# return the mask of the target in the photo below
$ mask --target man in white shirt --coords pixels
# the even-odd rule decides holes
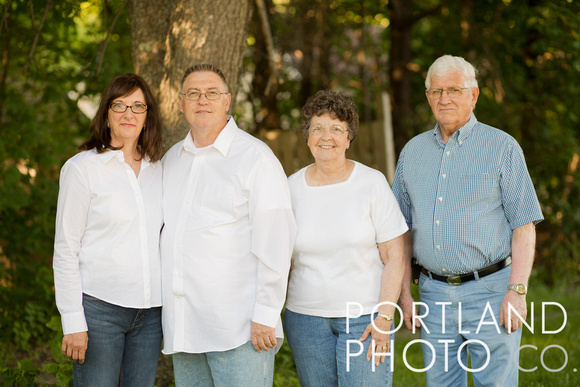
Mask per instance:
[[[213,65],[201,64],[188,69],[183,78],[179,106],[191,128],[185,139],[173,146],[164,157],[163,205],[165,224],[161,239],[163,283],[163,305],[164,354],[172,354],[176,385],[272,386],[274,355],[283,338],[280,315],[285,299],[290,260],[296,231],[286,177],[280,164],[270,149],[262,142],[238,128],[233,118],[227,115],[231,99],[226,80],[221,71]]]

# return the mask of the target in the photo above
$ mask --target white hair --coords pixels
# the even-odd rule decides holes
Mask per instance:
[[[474,88],[478,87],[476,76],[477,76],[477,71],[474,66],[461,57],[448,55],[444,55],[435,60],[429,69],[425,81],[425,86],[427,90],[430,88],[432,77],[441,77],[451,72],[457,71],[461,74],[465,82],[463,87]]]

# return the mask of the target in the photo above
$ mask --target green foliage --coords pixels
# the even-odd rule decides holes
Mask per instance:
[[[78,102],[83,94],[89,96],[99,92],[114,74],[130,71],[131,62],[130,51],[124,48],[129,46],[130,37],[126,14],[114,30],[116,38],[109,45],[112,54],[106,56],[99,71],[98,57],[99,49],[109,27],[103,20],[110,20],[122,2],[107,2],[107,6],[117,9],[104,9],[101,1],[85,2],[63,1],[59,2],[0,0],[2,14],[0,32],[0,51],[2,55],[0,79],[0,180],[0,350],[3,354],[2,384],[29,385],[41,371],[55,374],[57,379],[64,381],[70,376],[65,366],[58,362],[44,370],[36,364],[41,361],[38,354],[24,361],[20,359],[40,348],[61,338],[60,328],[54,333],[45,324],[58,314],[55,306],[51,263],[59,170],[66,159],[74,154],[79,143],[87,136],[89,120],[79,109]]]
[[[0,381],[0,386],[15,386],[22,387],[35,386],[35,379],[39,372],[38,368],[32,364],[32,359],[28,359],[18,362],[16,368],[10,368],[3,366],[0,367],[0,375],[3,377]]]
[[[59,168],[88,134],[89,119],[78,107],[98,94],[114,75],[132,71],[131,40],[126,6],[114,26],[110,25],[125,1],[86,1],[0,0],[0,61],[0,277],[0,347],[1,385],[25,385],[46,374],[59,386],[71,383],[71,364],[60,354],[60,324],[54,302],[51,266]],[[409,95],[410,111],[406,127],[394,128],[406,138],[432,127],[434,123],[424,95],[424,75],[434,59],[443,54],[461,55],[479,67],[480,96],[475,113],[481,121],[511,133],[521,143],[546,219],[537,228],[537,256],[532,283],[565,283],[573,289],[580,283],[580,164],[580,117],[576,106],[580,91],[580,2],[567,0],[513,0],[461,1],[418,0],[408,3],[412,8],[410,23],[412,56],[406,67],[413,73]],[[279,77],[273,96],[264,96],[269,75],[266,47],[257,17],[252,22],[244,68],[242,101],[236,106],[241,125],[252,132],[263,129],[297,130],[300,109],[306,97],[323,88],[342,89],[356,99],[363,121],[375,119],[377,93],[392,88],[388,70],[392,63],[394,3],[386,0],[318,0],[266,1],[278,62]],[[291,354],[286,343],[276,357],[275,386],[298,385]],[[574,384],[573,373],[569,373],[522,375],[526,385]],[[396,371],[394,384],[423,385],[423,375]],[[530,342],[542,348],[548,345],[543,336],[533,335]],[[50,348],[50,360],[41,359],[38,348]],[[409,353],[409,363],[420,365],[420,355]],[[401,352],[408,337],[402,336],[395,346]],[[48,2],[51,6],[40,26]],[[578,359],[578,352],[570,351],[569,356]],[[275,125],[266,124],[273,115]],[[577,341],[577,330],[570,335]],[[110,38],[103,44],[110,29]]]

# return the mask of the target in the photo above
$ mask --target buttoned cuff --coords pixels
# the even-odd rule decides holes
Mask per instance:
[[[76,312],[78,313],[73,313],[61,316],[61,320],[63,332],[63,334],[70,334],[80,332],[88,331],[88,328],[85,317],[84,312]]]
[[[280,310],[263,305],[259,304],[255,304],[252,319],[252,321],[260,324],[275,328],[280,318]]]

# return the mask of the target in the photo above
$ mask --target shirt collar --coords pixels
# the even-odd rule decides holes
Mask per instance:
[[[229,151],[237,129],[237,125],[232,117],[228,115],[228,121],[226,125],[219,134],[214,143],[206,147],[207,148],[213,147],[221,153],[225,157]],[[190,130],[178,151],[178,156],[181,156],[182,152],[186,151],[193,154],[197,154],[203,148],[197,148],[194,143],[193,138]]]
[[[107,163],[114,158],[116,158],[120,161],[124,161],[124,156],[122,150],[108,150],[102,153],[97,153],[103,163]],[[149,166],[156,167],[156,163],[151,163],[149,157],[143,156],[141,163],[141,170]]]
[[[477,122],[478,122],[474,114],[472,113],[467,123],[465,124],[454,133],[452,137],[456,137],[458,143],[460,147],[465,140],[469,136]],[[432,132],[434,140],[442,147],[445,147],[445,142],[444,144],[440,131],[439,124],[438,122]]]

